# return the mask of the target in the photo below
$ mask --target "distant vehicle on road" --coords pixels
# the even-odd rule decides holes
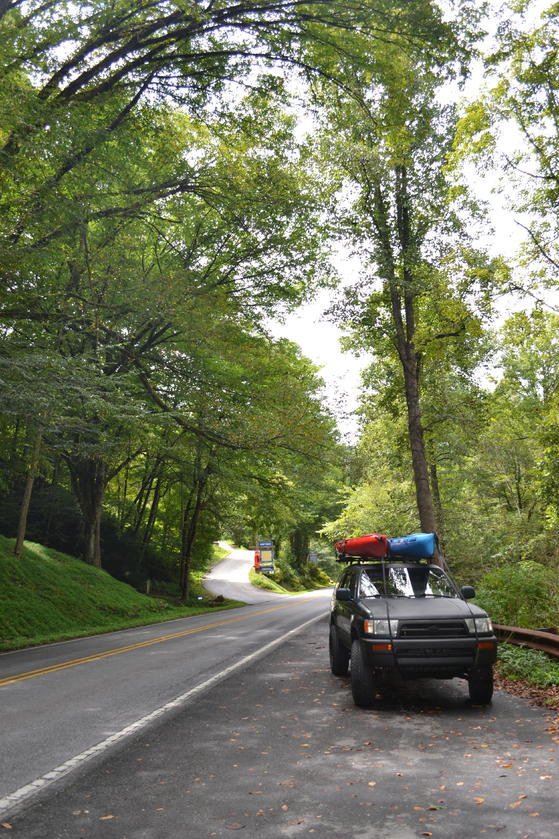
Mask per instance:
[[[496,659],[496,640],[489,615],[478,606],[467,602],[476,595],[471,585],[459,588],[445,571],[423,558],[411,559],[394,556],[386,556],[377,560],[342,556],[342,561],[347,562],[332,596],[329,643],[331,671],[334,675],[345,676],[351,663],[351,686],[355,705],[367,707],[372,704],[383,677],[397,675],[406,679],[424,677],[445,679],[459,677],[467,678],[471,701],[476,704],[490,704],[493,692],[493,665]]]

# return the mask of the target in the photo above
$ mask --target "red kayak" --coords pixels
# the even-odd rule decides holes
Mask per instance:
[[[338,554],[355,557],[382,558],[388,555],[388,539],[384,535],[378,534],[371,534],[363,536],[339,541],[335,543],[335,547]]]

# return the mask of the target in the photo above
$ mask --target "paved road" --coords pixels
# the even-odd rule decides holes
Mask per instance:
[[[204,584],[206,589],[214,594],[251,604],[288,598],[292,595],[282,595],[261,589],[250,584],[249,579],[249,572],[254,562],[254,552],[244,549],[232,547],[220,542],[222,546],[230,548],[230,554],[222,561],[215,566],[205,579]]]
[[[268,645],[309,620],[323,615],[328,609],[329,592],[317,592],[312,594],[278,599],[237,609],[217,612],[140,628],[0,655],[0,820],[32,792],[119,742],[147,717],[170,711],[187,700],[200,687],[216,681]]]
[[[489,839],[496,835],[512,839],[557,839],[559,832],[557,800],[557,732],[547,713],[499,691],[489,709],[470,705],[464,681],[411,683],[379,700],[372,710],[357,709],[352,703],[348,680],[332,677],[327,664],[327,618],[298,634],[270,654],[142,734],[78,777],[54,797],[10,819],[5,835],[29,839],[222,839],[239,835],[251,839],[373,839]]]

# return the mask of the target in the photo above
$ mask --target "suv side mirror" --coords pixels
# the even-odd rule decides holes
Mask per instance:
[[[342,587],[336,590],[336,600],[341,601],[349,601],[353,599],[351,589]]]
[[[465,600],[471,599],[475,597],[475,588],[469,585],[461,586],[461,594]]]

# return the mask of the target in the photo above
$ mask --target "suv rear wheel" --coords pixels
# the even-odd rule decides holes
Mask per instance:
[[[335,625],[331,625],[329,639],[329,651],[331,672],[337,676],[346,676],[348,672],[349,660],[349,651],[340,643]]]
[[[491,667],[485,669],[476,671],[470,674],[468,681],[469,693],[471,701],[475,704],[490,704],[493,693],[493,671]]]
[[[375,681],[373,672],[366,662],[359,639],[355,639],[352,643],[351,652],[351,684],[353,700],[357,706],[364,707],[370,707],[373,703],[375,695]]]

